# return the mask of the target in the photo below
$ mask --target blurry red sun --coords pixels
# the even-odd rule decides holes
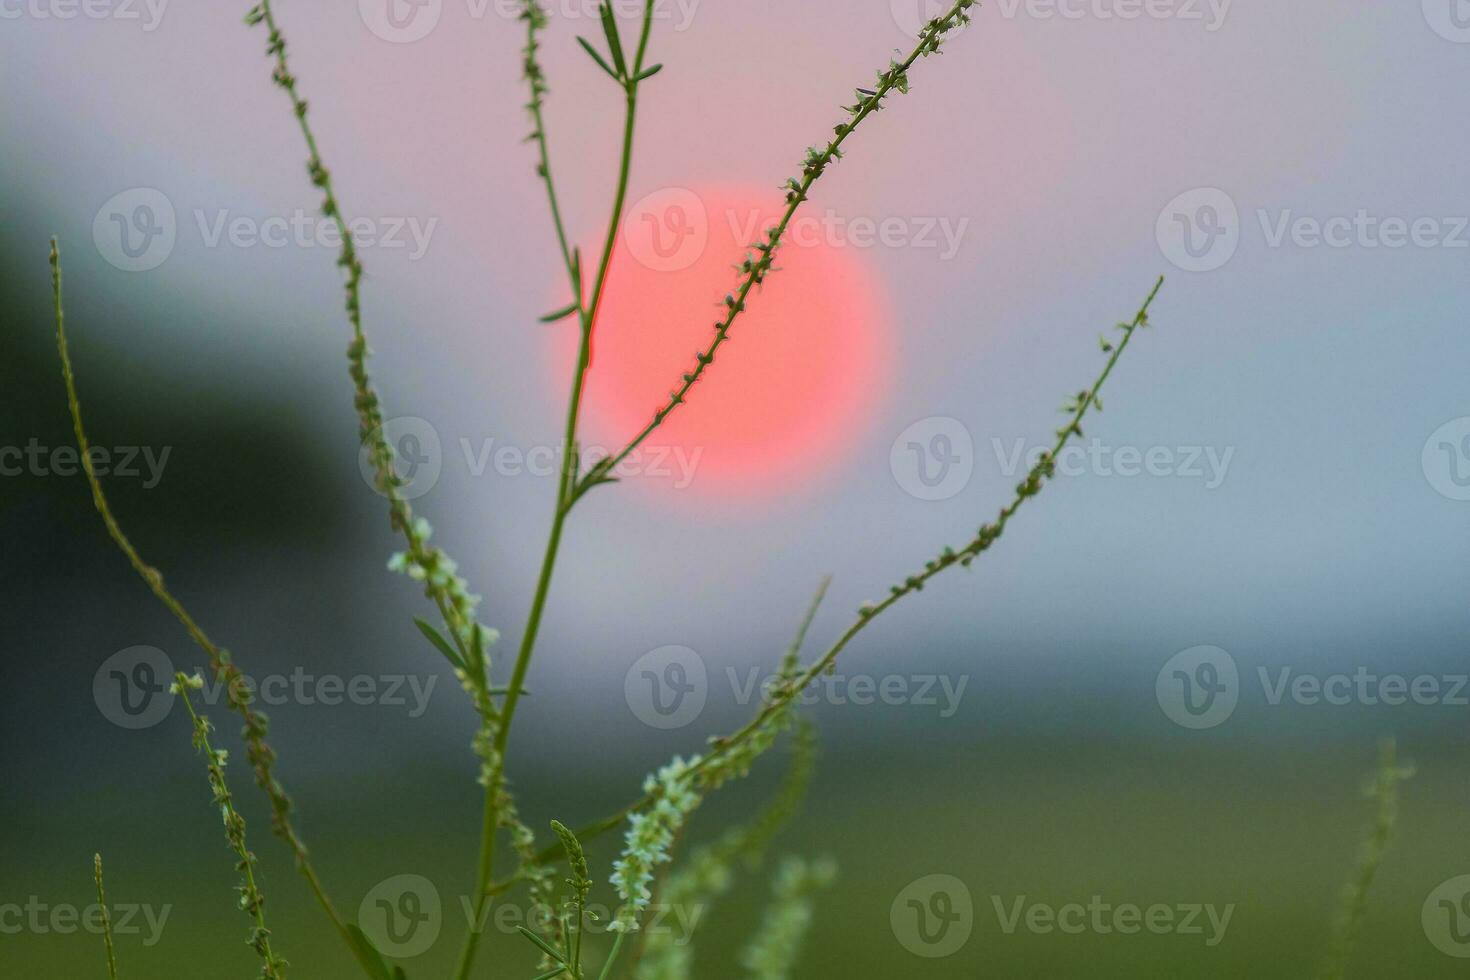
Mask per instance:
[[[645,452],[628,466],[648,473],[632,482],[671,486],[682,479],[674,454],[696,463],[687,489],[753,495],[779,493],[803,484],[840,460],[870,417],[882,386],[886,346],[884,306],[864,255],[843,238],[841,222],[824,221],[820,204],[804,204],[777,254],[776,269],[751,296],[714,360],[682,404],[644,444]],[[584,396],[583,446],[617,449],[643,429],[713,339],[715,322],[725,315],[724,297],[737,291],[742,276],[735,267],[780,217],[782,193],[725,188],[661,190],[631,204],[619,235],[594,337],[594,357]],[[558,398],[566,389],[577,346],[575,319],[553,324]],[[670,475],[664,479],[656,470],[660,454]]]

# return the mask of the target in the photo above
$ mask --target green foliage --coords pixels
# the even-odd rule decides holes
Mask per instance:
[[[340,234],[348,367],[359,433],[403,550],[389,558],[388,567],[418,584],[438,619],[413,619],[427,643],[446,659],[476,710],[478,722],[471,743],[484,796],[478,859],[474,862],[471,922],[483,922],[489,899],[525,885],[533,904],[554,910],[550,936],[520,929],[542,958],[540,978],[588,976],[582,949],[589,899],[597,885],[583,844],[622,826],[625,839],[609,879],[620,903],[611,924],[615,943],[596,975],[611,980],[626,945],[640,947],[630,972],[640,980],[685,980],[693,974],[693,947],[640,929],[643,914],[654,901],[707,906],[727,893],[738,870],[759,867],[776,832],[793,817],[810,782],[815,742],[810,726],[796,718],[800,696],[874,619],[951,567],[968,567],[999,540],[1013,516],[1055,476],[1057,459],[1092,411],[1102,411],[1101,391],[1139,328],[1146,327],[1162,278],[1116,337],[1098,338],[1105,363],[1095,380],[1068,400],[1054,444],[1022,479],[998,514],[960,544],[944,548],[878,602],[870,602],[821,654],[804,663],[801,653],[829,583],[823,581],[779,667],[769,695],[747,724],[688,759],[677,756],[645,779],[642,795],[621,810],[575,831],[557,820],[550,825],[556,843],[540,848],[535,832],[522,820],[506,774],[510,735],[539,637],[568,517],[589,490],[615,482],[613,472],[687,400],[771,272],[793,218],[866,120],[912,89],[912,71],[969,20],[978,0],[958,0],[926,25],[912,50],[877,73],[872,88],[860,87],[828,141],[807,148],[796,175],[786,179],[784,213],[745,253],[710,338],[646,425],[616,452],[587,467],[581,459],[582,392],[631,175],[641,87],[664,67],[646,62],[655,5],[645,0],[636,32],[626,34],[609,2],[598,6],[602,46],[579,36],[578,44],[624,93],[624,126],[606,234],[590,266],[569,242],[561,213],[544,114],[549,87],[538,57],[548,18],[534,0],[525,0],[519,18],[527,30],[522,62],[537,177],[544,187],[571,301],[540,318],[546,325],[575,320],[579,341],[566,410],[561,470],[544,558],[509,677],[497,686],[490,651],[499,635],[476,618],[479,601],[447,552],[432,544],[432,526],[407,502],[383,424],[385,413],[369,372],[362,288],[364,274],[332,176],[323,159],[270,0],[252,6],[245,21],[266,31],[273,83],[286,94],[305,146],[307,176]],[[322,909],[369,980],[404,980],[403,968],[390,965],[361,930],[338,915],[291,822],[291,801],[276,778],[265,716],[255,710],[232,657],[210,640],[137,553],[113,517],[91,462],[65,336],[59,251],[53,241],[51,256],[57,340],[73,425],[93,498],[108,532],[140,576],[208,655],[211,671],[229,693],[229,707],[244,720],[243,738],[256,781],[271,804],[272,829],[288,846]],[[831,862],[789,857],[773,876],[771,901],[739,962],[757,980],[793,977],[813,917],[815,895],[836,876]],[[677,850],[693,813],[710,794],[745,775],[784,735],[794,730],[791,766],[779,795],[750,825],[730,829],[677,864]],[[203,681],[178,675],[174,689],[187,707],[242,879],[240,905],[252,920],[251,941],[267,978],[282,978],[286,964],[273,951],[242,818],[225,783],[226,754],[212,747],[209,721],[196,714],[188,692]],[[1389,742],[1377,778],[1378,817],[1346,901],[1324,978],[1342,978],[1396,815],[1396,786],[1407,774],[1395,766]],[[469,928],[453,976],[469,980],[482,934]],[[500,882],[492,877],[499,841],[509,843],[515,870]],[[553,868],[562,862],[569,871],[562,894]],[[106,935],[110,976],[117,978],[110,931]],[[101,858],[95,875],[102,902]]]

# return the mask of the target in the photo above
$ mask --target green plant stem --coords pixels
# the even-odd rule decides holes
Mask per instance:
[[[1327,956],[1317,975],[1320,980],[1340,980],[1344,978],[1367,913],[1370,893],[1391,840],[1398,816],[1398,784],[1414,775],[1412,767],[1400,767],[1396,760],[1396,743],[1391,737],[1380,741],[1378,766],[1374,778],[1372,792],[1376,805],[1374,822],[1362,846],[1355,874],[1344,890],[1343,901]]]
[[[577,437],[586,375],[590,365],[592,336],[614,250],[630,180],[637,114],[638,75],[641,71],[652,24],[653,0],[646,0],[635,69],[624,82],[626,108],[613,207],[590,298],[581,297],[581,271],[566,245],[549,159],[539,99],[539,69],[528,69],[533,88],[532,109],[540,155],[540,166],[567,271],[579,305],[579,347],[568,403],[563,441],[562,466],[552,522],[536,586],[496,731],[492,772],[485,789],[473,924],[466,936],[455,975],[461,980],[467,979],[479,944],[479,924],[491,892],[499,815],[498,796],[503,790],[505,758],[511,727],[538,638],[571,503],[571,495],[580,466]],[[528,43],[529,58],[534,58],[534,25]]]
[[[890,589],[890,594],[880,603],[864,606],[855,622],[847,628],[819,659],[786,684],[777,686],[755,717],[735,734],[714,740],[712,749],[693,769],[697,773],[707,769],[758,731],[773,715],[781,711],[837,660],[842,651],[876,618],[910,594],[921,590],[928,581],[955,565],[967,567],[1000,537],[1012,516],[1054,475],[1056,458],[1074,436],[1081,435],[1081,424],[1091,409],[1098,405],[1100,392],[1137,330],[1147,324],[1149,311],[1165,282],[1161,276],[1131,321],[1120,324],[1121,339],[1109,348],[1109,357],[1092,387],[1080,395],[1050,452],[1044,454],[1018,486],[1012,501],[1002,508],[996,520],[982,527],[977,535],[959,550],[948,548],[916,574]],[[574,831],[578,838],[585,842],[621,825],[626,818],[655,802],[653,793],[640,798],[618,812]],[[541,862],[554,861],[558,852],[548,848],[536,855]],[[514,880],[496,883],[491,891],[498,894],[514,886]]]
[[[620,931],[615,938],[613,946],[603,967],[599,974],[598,980],[610,980],[613,968],[626,937],[626,933]]]
[[[167,588],[161,573],[145,562],[113,516],[90,455],[65,330],[62,300],[62,271],[57,240],[51,239],[51,257],[56,335],[73,428],[82,464],[97,509],[111,538],[153,593],[177,619],[198,647],[206,654],[216,679],[225,685],[231,708],[243,719],[245,738],[257,785],[265,792],[272,805],[272,830],[293,852],[298,868],[317,901],[349,947],[354,949],[344,921],[331,901],[290,818],[292,802],[274,775],[275,753],[264,740],[267,729],[265,716],[253,710],[248,700],[239,694],[241,673],[226,650],[217,646]],[[365,969],[370,965],[360,959]]]
[[[109,980],[118,980],[118,973],[111,920],[105,897],[102,860],[100,854],[94,854],[94,878],[101,915],[103,935],[107,959]]]
[[[777,225],[769,231],[767,241],[755,247],[761,252],[759,260],[752,262],[748,257],[742,268],[746,274],[736,293],[727,302],[727,314],[715,327],[715,334],[709,345],[696,355],[696,363],[648,424],[619,451],[600,463],[586,479],[580,481],[573,496],[574,501],[600,482],[599,477],[610,472],[641,446],[685,400],[728,337],[728,332],[745,308],[750,294],[772,269],[775,253],[800,206],[806,201],[811,188],[831,164],[842,156],[842,148],[848,137],[871,115],[881,109],[885,98],[894,90],[907,91],[907,71],[922,57],[937,50],[943,37],[963,20],[965,12],[979,0],[957,0],[948,12],[927,24],[915,47],[902,62],[895,63],[880,75],[879,87],[859,102],[850,121],[835,127],[835,137],[824,148],[810,155],[805,163],[802,180],[788,182],[787,205]]]
[[[807,193],[832,161],[841,157],[842,144],[864,119],[881,108],[890,91],[907,89],[906,72],[919,58],[938,50],[941,38],[964,19],[964,14],[977,0],[957,0],[947,14],[930,22],[909,57],[880,75],[879,87],[854,107],[851,121],[836,127],[836,138],[808,159],[802,183],[793,182],[786,211],[778,227],[774,229],[758,263],[746,262],[748,275],[709,349],[699,355],[697,367],[649,426],[616,455],[601,461],[582,477],[576,439],[583,390],[590,357],[591,340],[615,244],[629,177],[639,75],[642,71],[651,28],[652,2],[646,3],[635,66],[622,80],[628,96],[622,155],[614,209],[590,298],[580,315],[581,336],[569,403],[556,508],[538,581],[504,705],[496,742],[496,762],[502,767],[509,731],[534,650],[568,513],[587,490],[601,482],[662,423],[665,417],[679,404],[722,344],[751,291],[771,268],[777,246]],[[487,786],[480,855],[480,878],[475,905],[480,911],[490,896],[507,890],[514,882],[493,883],[496,778]],[[541,78],[539,68],[528,65],[538,146],[542,147],[542,170],[553,205],[553,220],[559,222],[540,114]],[[460,963],[459,980],[466,978],[478,937],[471,928]],[[596,825],[595,834],[618,825],[616,818]],[[574,261],[568,266],[574,281],[580,278]],[[534,57],[534,19],[528,52]]]
[[[214,802],[219,808],[225,825],[227,839],[238,859],[236,867],[244,876],[240,890],[240,908],[251,916],[254,926],[250,944],[263,961],[262,978],[266,980],[284,980],[284,961],[278,958],[273,951],[264,915],[264,898],[260,892],[254,873],[257,858],[248,848],[245,835],[246,823],[234,806],[224,772],[224,754],[213,749],[208,734],[212,726],[196,712],[190,694],[190,681],[182,672],[175,676],[174,686],[187,711],[193,726],[195,745],[206,758],[209,778]],[[197,679],[192,683],[202,686],[202,681]]]
[[[298,91],[297,80],[290,68],[285,38],[280,30],[270,0],[261,0],[246,17],[247,25],[263,25],[268,32],[267,52],[276,62],[271,80],[288,95],[307,153],[308,175],[322,195],[321,213],[333,223],[342,243],[337,263],[345,271],[344,304],[353,335],[348,348],[349,372],[354,384],[354,400],[362,443],[369,449],[377,489],[388,501],[391,526],[404,537],[410,564],[424,571],[424,592],[436,605],[462,658],[468,663],[473,633],[479,629],[472,600],[455,574],[433,574],[449,565],[448,556],[428,543],[427,524],[415,519],[412,508],[400,491],[402,482],[394,469],[395,453],[386,436],[380,398],[366,366],[370,352],[362,321],[361,284],[364,273],[345,215],[336,195],[332,176],[324,162],[308,116],[308,105]],[[486,668],[470,678],[479,690],[477,709],[493,712]]]

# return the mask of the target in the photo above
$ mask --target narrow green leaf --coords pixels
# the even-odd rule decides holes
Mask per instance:
[[[663,65],[660,63],[654,65],[640,73],[635,80],[640,82],[652,77],[662,70]]]
[[[627,69],[615,17],[610,4],[605,2],[600,5],[600,12],[604,31],[618,73],[616,77],[621,80],[627,77]]]
[[[607,62],[597,51],[594,46],[583,37],[578,36],[577,40],[582,47],[608,75],[616,80],[621,81],[620,77]]]
[[[558,310],[540,317],[540,322],[549,324],[563,319],[580,310],[580,303],[574,302]]]
[[[462,670],[467,668],[459,655],[442,635],[431,625],[420,617],[413,620],[421,632],[450,662],[455,667]]]
[[[380,954],[357,925],[348,923],[347,930],[350,941],[371,970],[374,980],[396,980]]]
[[[558,967],[550,971],[539,975],[533,980],[549,980],[565,972],[566,967]]]
[[[523,926],[517,926],[517,930],[541,949],[545,953],[556,961],[565,964],[566,960],[565,955],[554,948],[535,933]]]

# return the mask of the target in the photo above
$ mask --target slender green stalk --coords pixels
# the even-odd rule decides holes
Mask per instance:
[[[614,966],[626,938],[626,933],[618,932],[615,937],[614,943],[606,961],[599,975],[598,980],[610,980]]]
[[[107,959],[109,980],[118,980],[118,973],[111,920],[105,896],[102,860],[100,854],[94,854],[94,877],[99,907],[101,911],[102,929]]]
[[[263,962],[261,977],[265,980],[284,980],[285,961],[274,953],[264,915],[264,897],[259,890],[254,871],[257,859],[247,846],[245,820],[236,810],[225,778],[226,752],[212,748],[209,737],[212,726],[207,718],[201,717],[194,708],[190,691],[202,688],[204,680],[197,676],[192,678],[178,672],[170,690],[184,703],[193,726],[195,747],[205,756],[213,802],[219,809],[229,844],[239,859],[236,867],[244,876],[239,891],[239,907],[250,916],[254,924],[249,943]]]
[[[1068,422],[1059,429],[1053,448],[1042,456],[1017,487],[1011,502],[1001,509],[995,521],[981,526],[976,536],[959,549],[947,548],[936,558],[926,563],[924,570],[891,587],[889,595],[879,603],[863,605],[855,621],[822,656],[793,681],[774,692],[756,718],[735,734],[719,742],[700,767],[707,769],[738,748],[774,716],[782,712],[821,674],[832,666],[840,654],[874,619],[908,595],[922,590],[927,582],[947,569],[957,565],[967,567],[999,539],[1009,521],[1025,502],[1039,493],[1046,482],[1054,476],[1056,459],[1073,437],[1082,435],[1081,423],[1093,407],[1098,405],[1101,390],[1137,330],[1148,323],[1148,312],[1164,281],[1161,276],[1131,322],[1118,324],[1123,334],[1116,345],[1104,345],[1110,356],[1092,387],[1079,393],[1070,409]]]
[[[272,832],[292,850],[298,867],[317,901],[345,941],[352,945],[345,923],[329,898],[291,819],[292,801],[274,774],[275,752],[266,741],[269,719],[254,709],[241,673],[228,651],[216,645],[166,587],[161,573],[144,561],[113,515],[93,465],[83,421],[66,337],[62,296],[62,270],[57,241],[53,237],[50,252],[57,342],[73,427],[82,464],[97,509],[110,536],[156,597],[166,606],[208,658],[214,677],[223,683],[230,706],[244,721],[243,735],[256,783],[270,800],[272,812]]]
[[[557,506],[533,602],[505,702],[497,748],[502,758],[509,730],[542,619],[568,512],[591,487],[610,481],[610,473],[653,432],[683,399],[721,346],[750,293],[771,270],[775,253],[787,228],[810,189],[833,161],[841,158],[844,141],[869,116],[880,110],[891,91],[908,91],[907,72],[918,59],[938,52],[946,35],[969,20],[966,12],[979,0],[957,0],[947,13],[929,23],[909,56],[880,73],[876,91],[859,90],[859,101],[849,109],[850,120],[835,127],[835,138],[822,148],[809,150],[801,179],[788,182],[787,209],[779,225],[770,231],[765,242],[756,246],[760,259],[747,258],[741,269],[747,274],[737,296],[726,297],[727,316],[716,325],[716,335],[710,347],[698,355],[698,364],[650,425],[617,454],[600,461],[582,476],[576,447],[577,423],[590,352],[591,337],[621,216],[630,163],[637,84],[644,75],[643,65],[651,26],[652,4],[647,3],[634,71],[623,76],[606,64],[584,40],[583,45],[609,74],[623,82],[628,93],[628,109],[616,201],[590,302],[581,315],[582,335],[569,405]],[[532,86],[532,109],[538,135],[544,131],[540,119],[540,95],[545,85],[538,67],[527,72]],[[487,875],[476,906],[508,886],[494,884]],[[493,845],[482,848],[482,874],[493,865]],[[618,825],[621,818],[602,822],[596,833]],[[556,216],[554,192],[547,167],[545,176]],[[484,824],[488,831],[494,824],[487,814]],[[575,261],[570,266],[574,280],[578,274]],[[544,134],[536,139],[544,147]]]
[[[1374,776],[1371,794],[1376,802],[1375,820],[1361,848],[1359,862],[1354,875],[1344,890],[1342,906],[1335,927],[1328,954],[1318,974],[1319,980],[1341,980],[1346,976],[1347,968],[1367,914],[1369,895],[1390,842],[1398,815],[1398,784],[1414,775],[1412,767],[1400,767],[1396,761],[1396,743],[1389,737],[1380,742],[1378,767]]]
[[[557,203],[541,111],[545,89],[544,76],[535,60],[536,30],[545,23],[532,2],[526,12],[528,32],[526,75],[533,95],[530,102],[539,154],[538,171],[546,184],[554,224],[578,308],[580,337],[563,435],[562,466],[552,523],[534,594],[495,735],[491,777],[486,786],[473,922],[480,922],[492,887],[496,831],[499,825],[499,796],[503,793],[505,756],[511,727],[538,638],[570,506],[572,488],[579,472],[578,431],[586,374],[590,365],[592,337],[621,221],[631,171],[637,113],[637,99],[652,22],[653,0],[646,0],[639,43],[633,71],[620,79],[624,88],[626,109],[612,212],[589,299],[583,299],[580,263],[569,253]],[[479,941],[479,929],[472,926],[465,938],[456,975],[461,980],[468,977]]]
[[[835,137],[823,147],[810,149],[804,161],[801,178],[787,181],[786,208],[777,225],[768,230],[765,240],[752,246],[758,255],[747,255],[740,267],[745,276],[737,291],[725,298],[726,315],[714,324],[714,335],[709,345],[697,354],[694,367],[682,376],[680,385],[670,395],[666,404],[655,412],[650,422],[618,452],[599,462],[577,486],[573,496],[574,501],[601,482],[663,423],[684,401],[728,337],[729,331],[742,312],[753,289],[772,271],[775,254],[798,209],[807,199],[811,188],[831,164],[840,159],[845,141],[865,120],[883,107],[884,100],[894,91],[908,92],[908,72],[920,58],[938,53],[947,34],[970,20],[966,12],[980,0],[957,0],[946,13],[927,23],[915,48],[900,62],[891,62],[889,68],[879,74],[876,90],[858,89],[858,103],[848,108],[849,119],[834,128]]]
[[[353,381],[361,440],[369,451],[378,491],[388,500],[391,526],[404,537],[408,550],[389,564],[423,584],[426,596],[434,602],[467,669],[463,678],[481,713],[493,713],[486,657],[472,658],[472,650],[490,645],[495,636],[479,624],[474,613],[480,598],[468,592],[468,584],[457,573],[457,565],[443,550],[428,544],[433,530],[425,519],[416,517],[401,491],[403,482],[395,470],[395,452],[385,433],[381,401],[366,366],[370,352],[362,322],[361,283],[364,273],[345,215],[335,192],[333,179],[322,158],[308,118],[308,104],[300,94],[288,62],[286,41],[278,26],[270,0],[262,0],[245,16],[248,26],[264,25],[268,33],[267,53],[274,61],[273,82],[288,95],[308,154],[307,167],[310,180],[322,193],[321,213],[334,223],[342,244],[337,262],[345,272],[344,303],[353,334],[348,349],[349,372]]]
[[[1055,446],[1041,457],[1016,488],[1015,495],[993,522],[981,526],[975,537],[958,549],[946,547],[938,557],[926,563],[924,569],[891,588],[888,596],[880,602],[862,605],[857,618],[821,657],[790,681],[775,685],[761,709],[749,723],[730,736],[713,739],[711,751],[691,767],[693,776],[717,776],[748,752],[754,737],[769,735],[771,725],[787,712],[797,697],[822,673],[831,668],[842,651],[876,618],[910,594],[920,591],[930,580],[952,566],[967,567],[998,540],[1010,520],[1027,499],[1037,495],[1055,473],[1055,460],[1073,437],[1082,435],[1081,423],[1094,407],[1101,408],[1100,392],[1138,329],[1149,324],[1149,310],[1165,282],[1161,276],[1131,321],[1117,324],[1122,335],[1117,343],[1103,342],[1103,351],[1110,356],[1091,388],[1079,392],[1068,409],[1067,422],[1057,430]],[[579,839],[586,841],[607,832],[656,802],[660,793],[653,790],[620,811],[575,831]],[[537,856],[544,861],[555,860],[556,852],[547,850]],[[497,892],[513,886],[511,881],[496,884]]]
[[[573,287],[574,310],[580,312],[583,299],[576,287],[579,278],[563,220],[553,177],[543,111],[545,96],[548,91],[543,70],[536,55],[540,47],[539,34],[547,24],[546,15],[536,0],[527,0],[520,17],[527,24],[527,38],[523,53],[524,76],[530,90],[530,100],[527,107],[533,122],[533,130],[528,139],[536,143],[538,152],[537,173],[546,185],[552,220],[560,251]]]

